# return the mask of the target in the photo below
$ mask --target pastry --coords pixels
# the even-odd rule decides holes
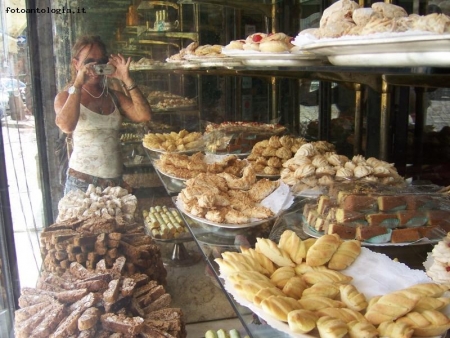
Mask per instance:
[[[348,240],[350,241],[345,241],[340,244],[336,251],[333,255],[328,263],[328,268],[334,270],[343,270],[350,266],[357,258],[361,251],[361,242],[357,240]]]
[[[312,311],[316,311],[327,308],[342,308],[346,306],[343,302],[336,300],[334,300],[330,298],[318,296],[310,296],[312,297],[303,298],[299,299],[298,302],[300,304],[301,308]]]
[[[324,316],[319,318],[316,324],[321,338],[340,338],[345,336],[348,332],[348,328],[345,322],[340,319],[335,318],[327,316]]]
[[[415,294],[409,292],[395,291],[382,296],[374,302],[369,302],[369,305],[365,314],[366,319],[374,325],[380,325],[382,322],[395,320],[400,317],[411,311],[421,297]]]
[[[293,267],[287,266],[283,266],[285,267],[281,267],[274,271],[270,277],[272,283],[281,289],[283,289],[283,288],[290,278],[295,276],[295,271]]]
[[[391,19],[396,18],[403,17],[407,17],[408,15],[405,9],[399,6],[390,3],[386,3],[382,2],[380,3],[373,3],[371,7],[375,12],[380,13],[382,17]]]
[[[269,239],[265,238],[257,238],[257,242],[255,245],[255,250],[263,254],[273,262],[280,267],[285,266],[295,267],[295,263],[291,260],[288,254],[277,246],[276,243]]]
[[[391,241],[393,243],[413,242],[419,240],[420,236],[419,232],[417,228],[400,228],[392,230]]]
[[[355,310],[350,309],[345,307],[331,307],[320,309],[316,312],[320,317],[325,316],[329,316],[335,318],[341,319],[342,320],[346,323],[348,323],[356,320],[360,322],[367,322],[367,321],[361,313]]]
[[[253,299],[253,303],[258,306],[260,306],[262,301],[267,298],[271,296],[286,296],[286,294],[281,290],[277,287],[273,286],[274,287],[268,287],[260,289],[254,296]]]
[[[376,210],[377,206],[377,201],[375,197],[364,195],[348,194],[341,198],[340,205],[342,208],[347,210],[363,212],[363,213]]]
[[[236,291],[238,293],[243,297],[249,301],[252,302],[256,294],[261,290],[265,288],[270,288],[274,286],[272,283],[264,280],[258,281],[260,280],[244,280],[234,284],[234,288]]]
[[[242,254],[251,256],[252,257],[257,260],[262,267],[268,271],[269,275],[273,273],[276,269],[276,268],[273,262],[264,255],[262,253],[258,252],[254,249],[241,246],[240,248],[242,253]]]
[[[311,266],[317,266],[326,264],[331,258],[339,246],[341,242],[339,236],[334,234],[330,235],[327,234],[320,237],[311,247],[307,252],[306,257],[306,263]]]
[[[325,297],[333,299],[337,299],[340,294],[340,285],[328,282],[320,282],[314,284],[310,287],[304,290],[303,289],[302,298],[308,298],[306,297],[316,296]]]
[[[331,270],[319,270],[317,271],[309,271],[305,273],[301,276],[306,283],[310,285],[315,284],[319,282],[330,282],[334,283],[343,284],[350,283],[353,278],[337,271]]]
[[[406,209],[407,204],[405,199],[404,196],[398,195],[393,195],[391,196],[379,196],[377,199],[378,204],[378,208],[380,211],[387,212],[393,212]]]
[[[381,337],[400,338],[411,338],[413,335],[414,331],[408,323],[401,322],[385,321],[386,322],[382,322],[378,327],[378,330]]]
[[[368,304],[365,296],[357,290],[355,286],[351,284],[345,285],[340,285],[340,297],[341,301],[345,303],[348,308],[356,311],[360,311],[365,310]]]
[[[439,311],[435,310],[426,310],[420,313],[418,312],[413,312],[409,313],[404,317],[398,319],[397,322],[402,322],[406,323],[410,325],[414,331],[413,335],[422,337],[426,337],[439,336],[445,333],[450,327],[450,319],[446,315]]]
[[[379,332],[375,326],[368,322],[361,322],[356,320],[348,323],[347,322],[348,328],[348,334],[350,338],[375,338],[379,336]]]
[[[298,264],[302,263],[303,259],[305,259],[306,255],[306,250],[305,245],[301,239],[300,239],[296,233],[291,230],[285,230],[280,237],[278,247],[280,248],[289,254],[289,256],[294,263]]]
[[[378,236],[388,233],[388,229],[386,227],[382,226],[378,226],[374,225],[370,226],[365,226],[361,225],[356,228],[356,239],[362,241],[364,241],[372,238]],[[390,241],[390,236],[389,238],[387,241]]]
[[[288,318],[288,313],[294,310],[302,309],[298,301],[290,297],[280,296],[272,296],[265,299],[261,302],[261,306],[264,312],[283,322],[287,322]]]
[[[299,333],[307,333],[313,330],[316,326],[316,321],[318,320],[318,316],[314,312],[307,310],[301,309],[297,309],[299,310],[294,310],[288,313],[287,321],[288,321],[289,328],[292,332]]]
[[[305,289],[308,287],[301,277],[297,276],[292,276],[294,277],[289,278],[282,288],[283,293],[287,294],[286,295],[295,299],[300,299]]]
[[[348,225],[344,224],[329,222],[328,222],[325,227],[323,227],[325,233],[330,235],[335,234],[339,235],[340,238],[343,239],[351,240],[356,238],[356,227],[352,224]],[[321,231],[317,228],[316,226],[316,230]],[[316,225],[318,219],[319,221],[319,217],[316,221]]]

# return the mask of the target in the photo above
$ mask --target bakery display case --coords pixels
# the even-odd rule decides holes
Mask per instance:
[[[201,257],[187,249],[188,244],[196,244],[212,273],[215,282],[227,298],[250,337],[288,337],[293,335],[284,320],[274,320],[240,293],[224,272],[221,259],[243,253],[246,248],[255,249],[259,239],[271,240],[277,247],[285,230],[294,231],[301,240],[319,239],[332,232],[346,239],[389,236],[389,241],[362,244],[362,258],[350,273],[355,280],[367,260],[373,259],[378,263],[372,268],[389,267],[389,277],[395,278],[395,270],[404,262],[409,268],[401,271],[413,281],[423,281],[423,263],[435,244],[443,238],[446,231],[420,233],[419,228],[441,221],[446,213],[433,213],[411,208],[406,212],[376,207],[373,213],[354,214],[355,210],[341,208],[339,223],[323,228],[324,220],[331,215],[330,209],[319,218],[316,204],[326,204],[326,190],[335,179],[352,177],[385,183],[393,185],[406,177],[414,181],[425,177],[426,164],[441,165],[448,149],[448,128],[437,131],[426,129],[427,108],[425,100],[445,91],[437,101],[448,100],[448,33],[377,40],[321,41],[305,48],[307,53],[217,53],[212,46],[225,46],[232,41],[244,40],[257,32],[269,36],[285,31],[294,39],[300,31],[321,18],[313,15],[321,7],[305,1],[241,1],[183,0],[177,1],[117,1],[114,18],[107,18],[101,31],[112,51],[132,57],[131,74],[152,106],[153,120],[148,124],[122,123],[121,137],[126,180],[138,177],[132,185],[146,203],[158,204],[154,188],[164,187],[164,197],[171,202],[169,214],[153,219],[151,207],[141,220],[146,229],[96,220],[96,224],[108,230],[100,241],[96,233],[78,234],[83,229],[95,229],[91,223],[72,225],[67,221],[78,212],[104,217],[110,210],[68,206],[66,223],[54,224],[42,233],[46,273],[40,281],[41,287],[48,280],[61,282],[53,273],[64,273],[77,285],[91,285],[91,280],[98,277],[87,273],[80,279],[68,268],[75,262],[91,267],[105,258],[107,274],[114,275],[113,262],[115,255],[124,254],[130,263],[126,265],[127,274],[152,270],[162,284],[165,277],[161,265],[173,268],[195,266]],[[227,203],[224,192],[202,198],[201,211],[190,208],[188,197],[180,204],[188,180],[203,177],[205,173],[192,167],[172,169],[170,161],[186,161],[198,153],[228,157],[229,163],[251,163],[256,172],[246,171],[244,177],[230,177],[234,169],[216,162],[195,163],[201,167],[220,166],[221,174],[234,183],[234,190],[239,190],[252,178],[268,185],[278,184],[294,195],[291,201],[275,212],[264,204],[251,207],[268,217],[256,220],[237,214],[225,218],[210,201]],[[93,22],[83,26],[89,19],[75,20],[65,27],[65,18],[54,16],[56,31],[63,36],[74,36],[92,28]],[[288,137],[321,145],[323,154],[310,149],[300,153]],[[361,226],[351,227],[346,224],[364,219],[369,223],[383,223],[389,230],[379,226],[371,232]],[[185,133],[198,133],[203,143],[199,147],[188,148]],[[157,246],[171,246],[170,256],[162,258]],[[56,53],[57,64],[68,64],[67,53]],[[430,180],[441,186],[448,185],[448,176]],[[115,290],[130,300],[126,284]],[[302,194],[319,191],[323,198],[318,200]],[[171,222],[172,211],[181,215],[182,222]],[[92,5],[92,14],[105,10],[104,5]],[[169,297],[158,287],[161,305]],[[155,135],[165,138],[163,147],[153,140]],[[182,325],[172,332],[180,337],[185,333]],[[270,150],[258,152],[258,146],[270,143]],[[57,86],[63,82],[63,71],[58,69]],[[142,304],[153,297],[142,291]],[[144,261],[149,257],[158,257],[149,267]],[[59,41],[57,51],[66,50],[64,41]],[[430,241],[410,244],[421,237],[427,237]],[[357,287],[366,290],[369,286],[358,280]],[[401,208],[408,204],[402,196],[394,195],[395,199],[404,201]],[[195,52],[185,59],[187,50]],[[438,195],[437,199],[446,199],[448,195]],[[167,315],[179,318],[176,311]],[[409,211],[420,214],[410,218]],[[357,189],[366,189],[357,181]],[[364,53],[359,50],[360,44],[364,45]],[[354,201],[364,199],[358,194]],[[384,293],[392,290],[380,287]],[[153,320],[144,313],[143,318]],[[68,305],[61,301],[59,307]],[[188,228],[178,229],[180,224]],[[115,298],[107,293],[104,297]],[[74,293],[82,292],[76,287]]]

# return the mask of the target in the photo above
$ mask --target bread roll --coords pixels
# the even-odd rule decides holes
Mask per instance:
[[[349,308],[356,311],[361,311],[367,308],[368,303],[365,296],[357,290],[355,286],[351,284],[340,285],[340,293],[341,299],[347,306]]]
[[[379,335],[377,328],[373,325],[368,322],[365,322],[353,321],[348,323],[347,322],[348,328],[348,333],[350,338],[375,338],[379,336],[378,333]]]
[[[293,276],[295,277],[292,277],[287,281],[282,289],[283,292],[288,296],[296,299],[300,299],[301,298],[304,291],[307,287],[306,283],[304,282],[302,278],[298,276]]]
[[[282,321],[287,322],[288,314],[290,311],[301,309],[301,305],[294,299],[290,297],[276,296],[272,296],[265,299],[261,302],[261,306],[263,311],[277,319]]]
[[[413,335],[420,337],[426,337],[439,336],[446,332],[450,327],[450,321],[448,317],[444,314],[439,311],[435,310],[426,310],[422,313],[416,312],[412,312],[407,314],[403,317],[398,319],[397,322],[402,322],[408,324],[412,327],[414,331]]]
[[[244,261],[240,262],[241,261],[235,261],[225,260],[221,258],[216,258],[215,261],[219,266],[221,274],[226,275],[232,274],[239,271],[256,271],[255,268]]]
[[[288,253],[278,247],[276,243],[269,239],[265,238],[257,238],[257,242],[255,245],[255,250],[263,254],[264,255],[277,265],[281,267],[286,266],[295,267],[295,263],[289,257]]]
[[[311,271],[307,272],[301,276],[304,281],[309,285],[312,285],[321,282],[344,284],[350,283],[353,278],[337,271],[331,270],[325,270],[323,271]]]
[[[425,311],[426,310],[441,310],[450,304],[450,298],[446,297],[441,297],[437,298],[431,297],[422,297],[417,303],[413,309],[412,311],[421,312]]]
[[[340,319],[334,318],[328,316],[324,316],[319,318],[316,324],[321,338],[340,338],[345,336],[348,332],[348,328],[345,322]]]
[[[297,275],[301,275],[309,271],[327,271],[329,270],[326,266],[322,265],[321,266],[313,267],[310,266],[304,262],[296,266],[294,269]]]
[[[405,290],[425,296],[432,297],[441,297],[445,292],[449,290],[449,286],[448,284],[426,283],[420,283],[406,288]]]
[[[240,247],[242,254],[250,256],[256,259],[262,267],[264,267],[271,275],[276,269],[276,267],[275,267],[273,262],[261,253],[252,248],[247,248],[242,246]]]
[[[319,282],[304,290],[302,294],[302,298],[305,298],[313,296],[318,296],[325,297],[333,299],[337,299],[337,298],[340,294],[340,290],[339,285],[333,283],[325,282]]]
[[[303,260],[306,256],[306,249],[305,245],[298,235],[294,231],[290,230],[285,230],[280,237],[278,247],[282,249],[288,253],[292,261],[297,264],[301,264]]]
[[[286,267],[281,267],[276,270],[270,277],[271,280],[273,284],[274,284],[281,289],[282,289],[290,278],[295,276],[295,271],[293,267],[285,266]]]
[[[368,321],[375,325],[381,324],[382,322],[395,320],[400,317],[411,311],[414,307],[420,298],[420,296],[400,290],[398,291],[392,292],[382,296],[373,304],[369,304],[365,316]]]
[[[238,294],[245,298],[247,300],[251,302],[253,302],[253,300],[255,296],[261,289],[273,287],[274,285],[270,282],[265,281],[249,280],[244,280],[242,281],[234,284],[234,288]]]
[[[385,321],[381,323],[378,327],[378,329],[380,337],[399,338],[411,338],[413,335],[414,331],[409,324],[402,322]]]
[[[300,309],[298,310],[294,310],[288,313],[288,322],[289,328],[292,332],[297,333],[307,333],[313,330],[316,326],[316,321],[318,320],[318,316],[314,312],[307,310]]]
[[[316,313],[319,317],[325,316],[329,316],[331,317],[340,319],[347,323],[351,322],[356,320],[360,322],[367,322],[367,321],[361,313],[344,307],[338,308],[332,307],[327,308],[319,309]]]
[[[328,263],[328,268],[335,270],[343,270],[350,266],[356,259],[360,255],[361,251],[361,242],[358,240],[347,240],[349,241],[342,242],[339,246],[336,251],[333,255]]]
[[[229,274],[227,277],[230,281],[234,283],[239,282],[243,280],[257,280],[264,281],[262,280],[269,281],[270,283],[270,278],[256,271],[239,271]]]
[[[254,270],[259,272],[265,275],[270,275],[269,271],[262,266],[257,259],[249,255],[245,255],[241,253],[235,252],[231,252],[227,251],[222,253],[222,258],[228,261],[243,262],[252,267],[251,271],[252,270]]]
[[[286,296],[285,293],[278,288],[274,286],[269,288],[264,288],[259,291],[254,295],[253,302],[255,305],[260,306],[262,301],[265,299],[269,298],[271,296]]]
[[[324,235],[319,238],[311,247],[308,251],[306,255],[306,263],[311,266],[316,266],[325,265],[331,258],[336,251],[339,246],[341,242],[339,236],[334,234],[332,235]]]
[[[326,297],[316,296],[310,296],[312,297],[303,298],[299,300],[298,301],[302,308],[307,310],[316,311],[326,308],[341,308],[346,306],[343,302],[331,299]]]

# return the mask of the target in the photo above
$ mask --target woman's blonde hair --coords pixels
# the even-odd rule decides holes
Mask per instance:
[[[80,53],[85,47],[89,46],[89,52],[95,44],[100,48],[100,49],[105,57],[107,57],[107,52],[105,43],[102,40],[100,36],[89,35],[85,35],[78,38],[72,48],[71,53],[72,58],[78,59]],[[76,77],[76,71],[75,67],[72,62],[71,67],[71,83],[73,83]]]

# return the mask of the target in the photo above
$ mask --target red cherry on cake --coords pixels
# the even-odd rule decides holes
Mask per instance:
[[[252,39],[254,42],[258,42],[262,40],[263,37],[260,35],[254,35],[252,38]]]
[[[446,269],[447,272],[450,272],[450,266],[447,266]]]

